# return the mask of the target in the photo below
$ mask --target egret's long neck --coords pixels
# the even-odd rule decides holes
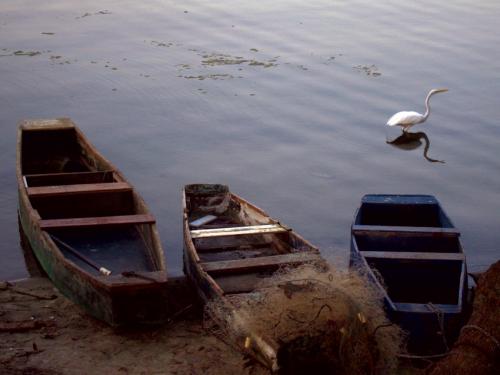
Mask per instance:
[[[425,111],[422,122],[423,121],[425,121],[428,117],[430,114],[430,97],[435,93],[431,91],[427,96],[425,102]]]

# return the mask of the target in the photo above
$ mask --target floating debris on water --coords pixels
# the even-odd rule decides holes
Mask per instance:
[[[86,13],[81,16],[79,17],[74,18],[77,19],[87,17],[93,15],[90,13]]]
[[[325,65],[329,65],[334,63],[336,59],[337,58],[343,56],[342,54],[335,54],[337,55],[333,55],[329,57],[328,57],[324,63]]]
[[[50,35],[51,36],[56,34],[53,32],[41,32],[42,35]]]
[[[207,66],[235,65],[247,64],[249,66],[261,66],[267,68],[277,66],[276,62],[276,58],[271,59],[266,61],[260,61],[253,59],[247,59],[241,56],[233,56],[226,54],[213,53],[211,54],[202,54],[202,65]]]
[[[82,15],[83,16],[75,17],[75,19],[79,19],[95,15],[106,15],[113,14],[110,11],[106,10],[102,10],[94,13],[89,13],[87,12]]]
[[[31,57],[42,54],[38,51],[25,51],[20,50],[13,52],[13,55],[18,56],[29,56]]]
[[[188,76],[179,75],[178,77],[182,78],[191,79],[205,80],[206,79],[219,80],[232,79],[235,77],[229,74],[208,74],[208,75]]]
[[[367,76],[372,76],[376,77],[381,75],[383,74],[378,71],[378,67],[376,65],[372,64],[373,65],[357,65],[352,68],[360,72],[364,72]]]
[[[251,48],[250,51],[254,52],[258,52],[258,49],[255,48]]]
[[[272,67],[276,65],[272,62],[268,62],[266,63],[253,60],[251,61],[250,61],[248,65],[251,66],[263,66],[265,68]]]
[[[165,43],[166,42],[161,42],[153,40],[149,43],[158,47],[170,47],[174,45],[175,44],[171,42]]]
[[[209,55],[203,55],[204,60],[202,60],[202,65],[208,66],[227,65],[236,65],[248,62],[250,60],[247,60],[242,57],[233,57],[229,55],[223,54],[218,54],[214,53]]]
[[[232,66],[238,65],[238,72],[243,70],[242,66],[259,67],[267,68],[277,66],[277,60],[279,56],[274,57],[264,61],[248,58],[241,56],[235,56],[227,54],[217,53],[209,53],[196,50],[192,48],[188,51],[196,52],[201,58],[201,66],[205,68]],[[178,73],[177,77],[182,78],[203,80],[208,79],[217,80],[221,80],[237,78],[245,78],[240,75],[236,76],[228,73],[200,74],[196,75],[191,74],[187,75],[183,74],[183,71],[195,69],[192,65],[185,63],[174,65],[178,69]],[[257,49],[253,49],[252,50],[257,51]]]

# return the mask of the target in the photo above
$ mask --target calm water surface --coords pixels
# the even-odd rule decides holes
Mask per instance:
[[[119,167],[143,195],[157,218],[171,274],[180,274],[182,265],[181,188],[186,183],[217,182],[229,184],[232,190],[268,211],[318,246],[328,258],[347,260],[350,223],[361,196],[367,193],[419,193],[436,195],[462,234],[471,270],[480,270],[499,258],[500,222],[500,1],[328,1],[322,0],[265,2],[222,0],[147,1],[43,1],[3,0],[0,4],[0,226],[0,280],[26,276],[17,233],[15,163],[16,122],[26,118],[72,117],[104,155]],[[433,112],[429,120],[414,131],[426,133],[407,144],[392,145],[385,142],[398,136],[398,130],[383,126],[390,115],[400,110],[423,110],[423,101],[430,88],[447,86],[451,91],[432,97]],[[431,143],[424,158],[425,142]]]

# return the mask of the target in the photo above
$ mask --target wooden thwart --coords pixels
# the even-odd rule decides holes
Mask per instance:
[[[320,256],[314,252],[300,252],[298,253],[291,253],[287,254],[245,259],[211,262],[202,263],[203,270],[210,273],[215,273],[219,274],[224,273],[247,272],[249,271],[267,268],[277,267],[282,265],[304,263],[306,262],[320,260]]]
[[[438,236],[442,235],[445,236],[459,236],[460,232],[455,228],[429,227],[419,227],[397,226],[385,226],[363,225],[352,225],[352,231],[354,234],[358,234],[378,232],[396,233],[399,234],[403,232],[414,233],[430,234]]]
[[[132,191],[132,187],[126,182],[114,182],[110,183],[79,184],[69,185],[63,185],[47,186],[27,188],[28,195],[31,197],[41,197],[61,195],[67,195],[83,193],[117,192]]]
[[[63,219],[56,219],[40,220],[40,228],[44,230],[48,229],[95,226],[118,225],[145,224],[151,224],[155,223],[155,219],[153,215],[149,214],[138,214],[136,215],[122,215],[118,216],[96,217],[75,218]]]
[[[286,232],[290,230],[290,229],[284,227],[279,224],[265,224],[267,225],[245,226],[239,227],[221,228],[211,229],[191,230],[191,236],[193,239],[200,238],[230,236],[242,235],[263,234]]]
[[[460,306],[447,304],[432,304],[432,307],[430,304],[418,303],[394,303],[394,307],[397,311],[404,312],[416,313],[431,314],[436,314],[436,309],[443,313],[454,314],[460,313],[462,309]]]
[[[21,123],[21,127],[23,131],[38,131],[57,130],[74,129],[75,127],[74,123],[68,118],[60,118],[56,119],[36,120],[26,120]]]
[[[238,251],[242,251],[255,249],[272,246],[272,241],[268,241],[265,239],[257,237],[252,238],[252,242],[248,244],[248,241],[241,241],[236,243],[224,244],[221,245],[217,240],[216,237],[214,242],[212,239],[205,240],[202,244],[200,240],[197,245],[198,249],[198,253],[217,252],[234,250]],[[244,239],[240,237],[236,237],[236,238]]]
[[[462,261],[466,258],[463,253],[443,253],[421,252],[395,252],[373,251],[361,251],[361,254],[366,258],[391,259],[398,260],[396,259],[407,260],[451,260]]]
[[[75,172],[55,173],[35,174],[31,174],[23,176],[25,183],[25,187],[56,186],[54,185],[86,184],[108,182],[112,182],[114,171],[110,170],[104,171],[95,171]]]

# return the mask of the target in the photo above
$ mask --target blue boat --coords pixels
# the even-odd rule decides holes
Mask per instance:
[[[446,352],[457,337],[466,315],[467,272],[465,255],[460,240],[460,234],[444,211],[435,197],[428,195],[365,195],[356,213],[351,230],[351,248],[350,267],[365,273],[383,295],[388,318],[408,333],[407,349],[410,353],[426,355]]]

